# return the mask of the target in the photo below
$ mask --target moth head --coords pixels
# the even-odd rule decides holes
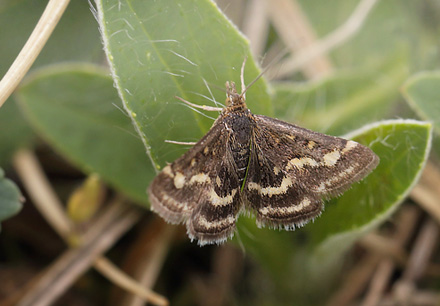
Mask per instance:
[[[245,106],[245,100],[242,94],[237,93],[236,86],[234,82],[226,82],[226,92],[227,96],[225,104],[226,104],[226,107],[235,106]]]

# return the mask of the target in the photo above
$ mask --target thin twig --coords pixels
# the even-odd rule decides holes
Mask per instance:
[[[409,281],[415,282],[421,278],[429,262],[429,260],[436,245],[439,234],[439,228],[438,224],[431,219],[424,223],[414,244],[408,263],[407,268],[403,275],[403,279]]]
[[[97,238],[77,249],[71,249],[67,251],[61,256],[48,268],[35,287],[32,288],[22,299],[18,305],[23,306],[50,305],[73,284],[76,279],[86,271],[100,255],[104,253],[133,225],[138,221],[141,215],[137,209],[130,207],[123,215],[114,220],[104,230]]]
[[[367,292],[360,306],[374,306],[378,304],[378,302],[382,297],[384,293],[384,290],[389,283],[389,279],[390,275],[394,270],[395,265],[392,259],[388,258],[384,258],[379,264],[376,268],[376,270],[373,275],[369,283],[369,287],[367,288]]]
[[[126,208],[124,204],[126,201],[119,196],[116,196],[104,207],[93,221],[93,226],[89,227],[85,232],[81,234],[79,244],[85,244],[97,238],[102,232],[105,227],[117,216],[123,213]]]
[[[370,252],[349,271],[345,280],[340,288],[332,297],[329,301],[328,305],[349,305],[358,296],[364,291],[369,282],[371,286],[371,278],[374,278],[373,273],[377,274],[379,263],[385,260],[390,260],[392,264],[390,268],[391,272],[395,263],[388,257],[383,260],[380,254]],[[396,221],[397,229],[393,236],[397,241],[399,246],[403,246],[409,237],[419,216],[419,210],[412,207],[405,207],[398,216],[398,220]]]
[[[439,306],[440,296],[439,292],[428,291],[424,291],[420,290],[418,291],[414,290],[410,299],[406,300],[402,303],[396,300],[394,296],[387,297],[383,299],[373,306],[409,306],[418,305],[429,306]]]
[[[13,163],[18,174],[34,204],[46,220],[57,233],[64,239],[68,241],[69,236],[72,232],[73,226],[71,221],[67,216],[60,201],[50,185],[36,157],[31,151],[23,149],[17,152],[14,156]]]
[[[168,300],[145,287],[123,273],[107,259],[103,257],[101,257],[95,260],[94,267],[102,274],[119,286],[125,289],[130,292],[135,293],[143,305],[146,300],[156,305],[164,306],[169,305]]]
[[[75,244],[76,246],[87,245],[98,239],[109,225],[123,213],[126,207],[120,203],[124,202],[118,197],[102,212],[97,220],[94,220],[93,226],[88,229],[88,231],[81,236],[79,241],[75,241],[71,238],[78,237],[72,233],[73,227],[71,221],[66,214],[60,201],[51,186],[49,181],[41,168],[36,157],[31,151],[25,150],[20,150],[14,157],[14,164],[27,192],[32,199],[34,204],[40,212],[59,235],[70,245]],[[159,295],[155,293],[153,294],[148,290],[144,289],[141,297],[154,303]],[[118,275],[123,275],[124,281],[128,279],[133,283],[136,282],[123,272],[119,271]],[[100,266],[99,271],[105,274],[105,270],[106,266]],[[107,271],[108,274],[114,275],[113,271]],[[135,287],[123,287],[130,290]],[[134,293],[137,294],[139,290],[135,290]],[[160,300],[166,300],[163,296]],[[159,302],[158,305],[163,305]]]
[[[341,287],[328,301],[326,305],[330,306],[349,305],[350,301],[360,294],[368,283],[375,268],[380,260],[380,256],[377,254],[368,254],[367,256],[358,262],[356,266],[346,274],[345,279]]]
[[[374,306],[378,304],[386,289],[395,268],[395,261],[388,257],[383,259],[382,259],[375,272],[370,282],[370,285],[363,301],[361,305],[364,306]],[[392,236],[397,246],[404,247],[414,230],[421,214],[421,210],[413,206],[405,206],[400,212],[396,221],[396,231]]]
[[[411,254],[409,258],[407,266],[400,281],[396,283],[393,289],[393,295],[398,305],[414,305],[412,302],[416,289],[416,282],[421,278],[427,267],[437,242],[439,235],[439,229],[438,224],[431,219],[424,223],[412,248]]]
[[[285,77],[294,73],[309,62],[317,57],[327,53],[331,50],[345,42],[360,30],[368,15],[378,0],[361,0],[360,2],[352,14],[344,24],[328,35],[324,38],[309,46],[303,49],[296,54],[287,59],[275,67],[274,67],[272,71],[276,72],[276,75],[272,74],[268,75],[269,78],[280,78]]]
[[[32,65],[46,43],[59,20],[63,14],[70,0],[50,0],[47,5],[46,8],[28,40],[3,78],[0,82],[0,107],[4,104],[23,78]]]
[[[234,246],[230,245],[223,245],[215,250],[212,260],[212,271],[208,277],[194,277],[194,285],[197,297],[197,304],[215,306],[227,305],[231,304],[230,298],[236,281],[239,279],[239,275],[243,272],[243,261],[244,257],[242,252]]]
[[[143,288],[152,288],[159,274],[164,262],[170,244],[175,232],[176,227],[168,224],[160,220],[159,232],[154,232],[154,237],[150,237],[146,252],[142,253],[144,260],[138,260],[134,277]],[[123,300],[122,305],[133,306],[140,306],[144,305],[144,301],[138,296],[132,295]]]
[[[440,225],[440,200],[438,196],[435,191],[428,187],[421,184],[417,184],[411,192],[411,198],[422,208],[436,220]]]
[[[402,246],[397,243],[393,236],[388,238],[380,235],[373,232],[368,234],[362,238],[359,242],[360,245],[370,251],[381,255],[384,257],[389,257],[395,261],[402,266],[406,263],[407,255]]]

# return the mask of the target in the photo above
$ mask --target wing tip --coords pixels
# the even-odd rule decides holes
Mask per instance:
[[[149,194],[150,205],[150,209],[164,219],[167,223],[176,224],[180,224],[184,222],[187,217],[184,213],[180,212],[173,211],[169,209],[164,205],[162,203],[157,197],[152,189],[151,184],[150,186],[147,190],[148,196]]]
[[[223,244],[229,240],[233,237],[236,229],[235,223],[232,225],[219,232],[211,233],[206,232],[204,233],[195,230],[194,225],[189,218],[186,224],[187,234],[192,243],[195,239],[200,247],[207,245],[212,245],[216,244],[219,245]]]
[[[315,210],[310,211],[305,214],[300,214],[296,213],[291,215],[290,217],[268,216],[264,216],[256,212],[256,222],[258,227],[261,228],[266,227],[270,229],[274,229],[290,231],[303,227],[311,221],[314,222],[315,218],[320,216],[324,210],[324,203],[320,200],[314,204],[318,204]]]

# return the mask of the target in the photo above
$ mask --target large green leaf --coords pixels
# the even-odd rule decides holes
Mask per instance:
[[[331,262],[332,255],[338,256],[351,245],[358,238],[387,219],[409,193],[413,186],[417,183],[430,153],[432,137],[432,125],[428,122],[423,122],[412,120],[390,120],[377,123],[353,133],[349,137],[369,146],[380,158],[380,164],[368,177],[348,191],[342,197],[333,200],[326,204],[326,209],[322,217],[316,220],[314,226],[309,228],[311,237],[314,243],[319,245],[315,252],[315,259],[321,262]]]
[[[276,116],[284,120],[289,121],[314,130],[334,135],[341,135],[368,123],[383,119],[390,115],[392,108],[395,104],[401,84],[406,78],[408,73],[407,62],[408,56],[399,53],[390,58],[385,59],[379,64],[367,69],[353,69],[349,71],[342,71],[317,82],[297,83],[286,82],[275,85],[275,93],[274,104]]]
[[[0,167],[0,222],[7,219],[16,214],[21,210],[22,206],[22,196],[17,186],[13,182],[8,179],[4,178],[4,172]],[[0,231],[1,229],[1,223],[0,225]]]
[[[97,61],[103,57],[102,48],[96,23],[89,9],[88,1],[72,1],[58,24],[44,49],[34,64],[33,68],[62,61],[70,60]],[[3,0],[0,4],[0,41],[1,48],[0,67],[0,75],[4,75],[31,33],[48,2],[46,1],[20,0]],[[8,133],[0,133],[0,165],[5,165],[9,160],[12,154],[19,148],[30,144],[33,137],[33,133],[17,109],[14,99],[9,99],[0,110],[0,131],[8,131]]]
[[[129,118],[118,106],[120,101],[111,78],[102,69],[92,65],[70,65],[68,66],[55,66],[43,69],[32,75],[18,91],[16,96],[29,120],[45,139],[66,157],[87,172],[96,172],[105,180],[113,185],[124,193],[143,204],[147,203],[145,190],[149,182],[155,174],[139,138],[135,133]]]
[[[258,70],[252,60],[249,51],[249,43],[222,14],[212,1],[203,0],[163,1],[123,1],[97,0],[100,26],[109,60],[117,87],[125,108],[132,119],[142,139],[155,166],[159,167],[175,159],[184,152],[185,148],[163,142],[167,139],[178,141],[196,141],[209,129],[214,121],[203,117],[177,100],[176,95],[198,104],[215,104],[202,95],[212,97],[204,83],[205,79],[212,90],[213,95],[219,103],[224,101],[224,82],[233,80],[239,85],[240,68],[244,58],[248,56],[245,75],[248,84],[258,74]],[[249,107],[256,113],[271,115],[271,106],[264,82],[260,80],[247,93]],[[218,115],[210,113],[214,118]]]

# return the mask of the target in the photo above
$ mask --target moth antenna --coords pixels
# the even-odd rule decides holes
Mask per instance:
[[[244,96],[244,95],[249,88],[255,83],[272,67],[273,67],[273,64],[277,62],[289,52],[289,49],[286,48],[283,52],[280,53],[269,62],[269,63],[255,79],[249,83],[245,89],[243,90],[242,91],[241,95]]]
[[[245,56],[242,64],[240,76],[241,84],[241,89],[242,91],[241,95],[244,99],[246,98],[245,93],[246,89],[245,91],[244,73],[245,65],[247,60],[247,56]]]
[[[210,86],[225,93],[226,93],[226,91],[224,87],[216,85],[216,84],[211,83],[207,82],[209,85]]]
[[[221,103],[217,102],[215,99],[207,81],[203,77],[203,81],[211,97],[211,100],[209,101],[215,102],[213,103],[217,106],[221,105]]]
[[[201,94],[200,93],[191,91],[190,93],[194,94],[205,99],[214,103],[218,106],[222,106],[220,107],[224,108],[224,105],[221,103],[217,101],[216,101],[209,97],[205,95]]]

